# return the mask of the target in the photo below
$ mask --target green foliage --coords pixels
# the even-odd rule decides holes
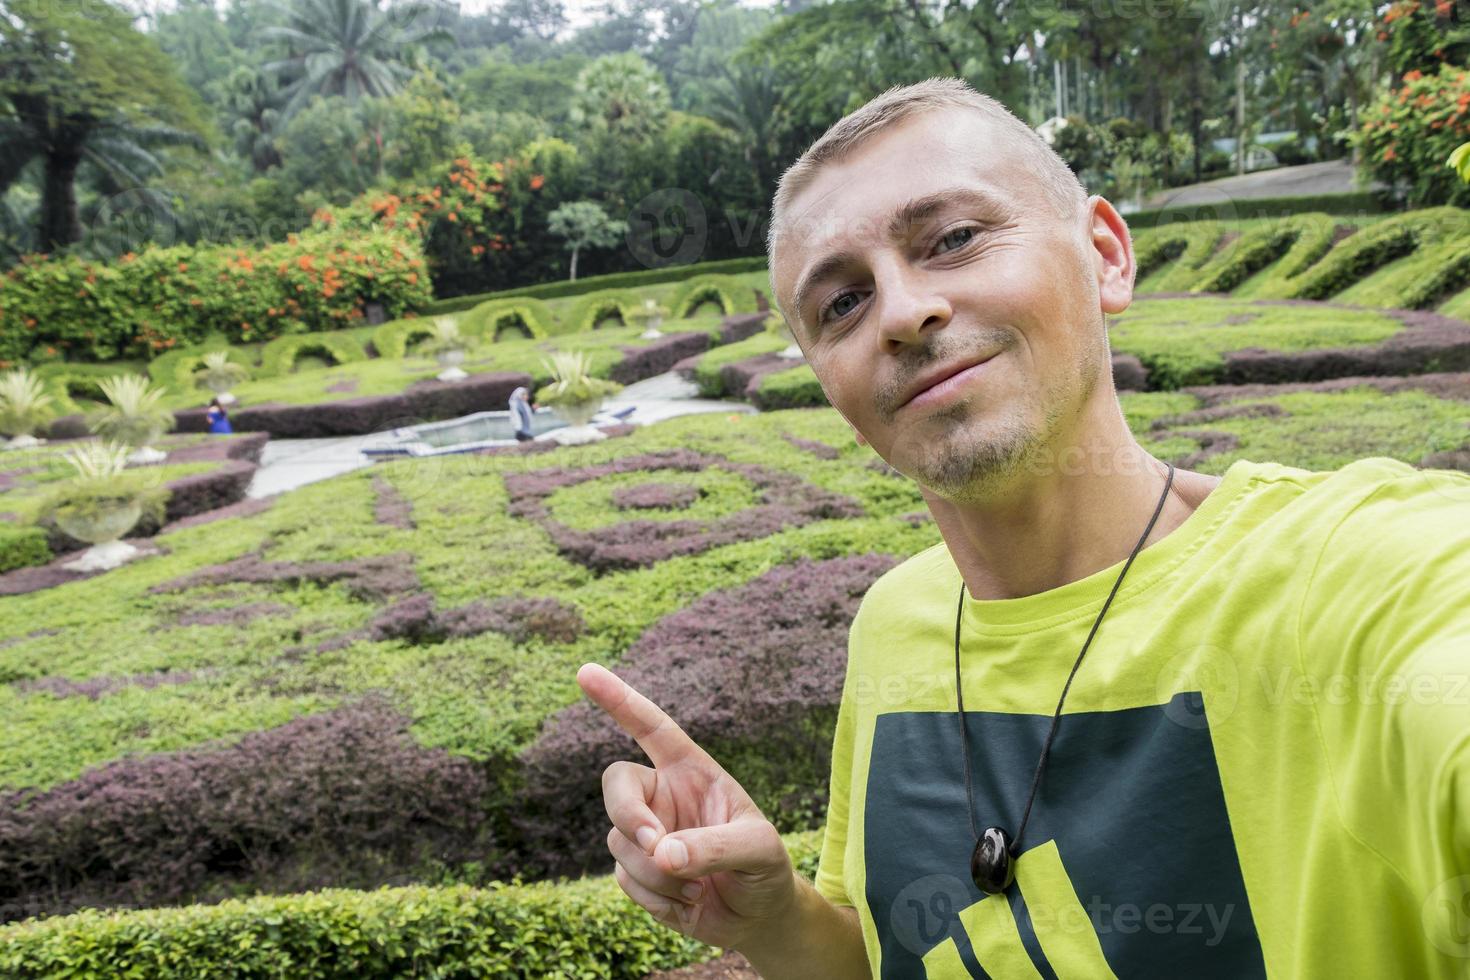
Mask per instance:
[[[417,340],[430,336],[432,319],[425,317],[412,317],[385,322],[374,329],[370,341],[377,358],[388,359],[398,359],[405,356],[410,345]],[[462,322],[461,329],[465,328]]]
[[[1201,267],[1189,290],[1199,292],[1231,292],[1260,270],[1279,261],[1305,236],[1312,236],[1311,243],[1322,246],[1317,258],[1329,248],[1334,225],[1332,219],[1323,213],[1293,216],[1246,231],[1239,238],[1227,245]]]
[[[1211,257],[1225,230],[1217,221],[1183,223],[1149,229],[1139,235],[1134,244],[1137,289],[1146,292],[1187,291]]]
[[[616,245],[627,232],[628,224],[620,219],[610,219],[604,210],[595,201],[582,200],[564,203],[548,216],[548,230],[552,235],[565,239],[564,248],[572,253],[572,261],[570,279],[576,279],[576,265],[579,252],[583,249],[600,248],[604,249]]]
[[[1403,75],[1401,88],[1387,90],[1380,99],[1364,108],[1365,121],[1354,139],[1362,153],[1364,169],[1375,179],[1403,188],[1410,207],[1444,204],[1470,206],[1470,187],[1443,163],[1470,135],[1470,69],[1445,64],[1429,74],[1414,69]]]
[[[1348,216],[1356,216],[1381,212],[1386,209],[1380,194],[1365,191],[1361,192],[1269,198],[1249,198],[1233,199],[1226,204],[1202,203],[1130,213],[1125,219],[1138,236],[1160,225],[1207,220],[1275,218],[1299,214],[1320,213]]]
[[[1470,215],[1460,210],[1446,207],[1409,212],[1369,226],[1346,239],[1300,277],[1291,294],[1294,298],[1323,299],[1335,295],[1385,264],[1420,249],[1437,258],[1439,246],[1470,235]],[[1413,288],[1416,283],[1395,278],[1388,289],[1377,289],[1378,305],[1399,306],[1402,293]]]
[[[545,366],[552,376],[552,382],[535,392],[534,400],[538,403],[548,405],[575,406],[598,400],[621,390],[623,386],[613,381],[593,377],[590,372],[590,363],[588,355],[582,351],[573,350],[554,353]]]
[[[120,374],[100,382],[101,389],[110,404],[88,413],[87,426],[93,433],[131,447],[148,447],[163,433],[172,429],[176,423],[173,413],[161,403],[166,390],[152,385],[145,376],[133,374]]]
[[[249,369],[253,366],[247,354],[239,349],[218,342],[185,348],[175,348],[149,362],[147,366],[148,373],[155,383],[172,392],[190,392],[194,389],[198,372],[205,367],[205,357],[212,353],[223,353],[227,355],[230,363],[238,367],[248,375]]]
[[[714,301],[725,315],[755,311],[757,307],[754,291],[730,276],[709,274],[692,277],[682,282],[669,299],[668,304],[674,319],[691,316],[702,303]]]
[[[213,973],[227,966],[232,977],[264,979],[285,976],[307,980],[390,980],[410,976],[476,976],[501,980],[575,977],[640,980],[650,973],[700,961],[720,952],[653,921],[608,875],[554,883],[494,883],[488,888],[415,886],[362,891],[331,889],[297,895],[231,899],[216,905],[108,913],[90,910],[0,928],[0,971],[16,979],[80,980],[145,972],[158,980],[180,980]],[[812,831],[783,837],[797,873],[813,879],[821,847],[821,831]]]
[[[811,367],[803,363],[788,370],[776,372],[763,377],[752,399],[753,403],[764,411],[788,408],[822,407],[829,404],[822,388]]]
[[[306,334],[293,334],[277,338],[262,347],[260,373],[262,377],[273,377],[287,374],[291,372],[298,357],[308,353],[323,355],[335,364],[346,364],[366,359],[366,354],[360,343],[350,333],[338,331]]]
[[[1256,347],[1283,352],[1373,344],[1387,339],[1402,329],[1401,322],[1380,313],[1329,308],[1264,306],[1226,299],[1145,299],[1140,299],[1108,326],[1112,350],[1137,356],[1149,370],[1150,386],[1166,389],[1218,381],[1223,371],[1225,353]]]
[[[0,522],[0,574],[19,568],[48,563],[53,558],[45,530],[37,525],[17,526]]]
[[[493,341],[500,341],[503,333],[510,336],[527,335],[534,339],[544,339],[554,334],[565,332],[561,323],[556,320],[543,302],[534,298],[523,297],[489,301],[475,307],[459,318],[464,330]]]
[[[633,326],[636,311],[642,306],[642,301],[637,292],[627,289],[603,289],[583,296],[564,317],[564,322],[569,325],[571,333],[594,330],[599,322],[612,317],[615,312],[621,320],[621,325]]]
[[[202,357],[202,367],[193,375],[197,384],[218,393],[227,391],[249,377],[249,370],[242,365],[230,359],[229,351],[225,350],[207,351]]]
[[[156,472],[148,469],[126,470],[127,445],[87,442],[67,450],[66,458],[76,471],[74,477],[54,487],[43,499],[37,511],[38,521],[58,524],[64,528],[71,522],[95,520],[120,506],[133,505],[140,507],[142,518],[157,523],[162,523],[169,494]]]
[[[32,435],[54,417],[53,399],[44,389],[41,379],[23,367],[0,376],[0,434],[12,437]]]
[[[48,259],[29,257],[0,277],[0,362],[43,356],[48,347],[69,360],[106,360],[133,356],[152,358],[168,350],[200,344],[213,334],[233,343],[260,341],[311,327],[325,330],[361,321],[364,304],[376,301],[392,318],[429,301],[428,278],[421,274],[424,261],[413,244],[384,231],[346,233],[318,231],[252,251],[236,246],[176,246],[126,254],[117,263],[101,264],[70,256]]]
[[[716,274],[733,274],[766,270],[766,258],[761,256],[624,272],[581,278],[574,282],[560,281],[539,284],[535,286],[457,297],[436,301],[423,308],[425,313],[432,314],[463,311],[492,300],[525,297],[547,300],[569,296],[578,296],[595,291],[630,288],[682,281],[693,275]]]
[[[1301,225],[1300,232],[1281,258],[1259,274],[1248,277],[1234,292],[1240,297],[1283,298],[1292,296],[1302,273],[1317,262],[1332,249],[1338,226],[1330,216],[1307,214],[1293,217],[1287,220]]]
[[[467,350],[473,345],[473,338],[462,331],[454,317],[442,316],[430,319],[428,336],[418,348],[417,352],[432,357],[442,353]]]
[[[717,347],[701,355],[694,368],[694,381],[698,384],[701,397],[716,398],[726,396],[743,397],[743,392],[727,392],[721,377],[721,369],[726,365],[763,354],[774,353],[784,349],[789,342],[778,335],[764,331],[742,341]]]

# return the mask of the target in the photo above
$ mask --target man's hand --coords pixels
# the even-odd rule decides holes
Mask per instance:
[[[789,913],[798,895],[792,864],[776,829],[760,812],[743,788],[656,705],[606,669],[590,662],[578,670],[577,681],[584,692],[635,739],[655,766],[651,768],[628,761],[613,762],[603,773],[604,803],[612,825],[608,847],[616,861],[615,878],[626,893],[660,923],[711,945],[737,949]]]

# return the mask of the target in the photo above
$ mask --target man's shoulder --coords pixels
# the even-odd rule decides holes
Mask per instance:
[[[915,610],[915,606],[941,594],[935,590],[938,583],[954,579],[958,572],[943,540],[909,557],[883,574],[870,585],[862,600],[857,614],[858,618],[884,617],[902,612],[910,616]]]

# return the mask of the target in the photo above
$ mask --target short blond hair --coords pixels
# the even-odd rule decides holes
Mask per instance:
[[[871,137],[905,119],[924,112],[947,108],[965,108],[977,111],[997,126],[1031,161],[1030,171],[1035,174],[1048,201],[1054,206],[1060,218],[1076,215],[1087,205],[1087,192],[1073,171],[1039,134],[991,97],[977,91],[960,78],[938,77],[903,86],[894,86],[836,122],[783,172],[774,195],[771,218],[767,234],[767,256],[773,256],[777,233],[793,198],[812,182],[826,163],[843,160]]]

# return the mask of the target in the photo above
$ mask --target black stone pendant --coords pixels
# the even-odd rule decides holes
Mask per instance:
[[[971,865],[972,877],[977,887],[988,894],[1001,894],[1014,882],[1014,869],[1011,851],[1012,844],[1008,832],[996,826],[986,829],[972,853]]]

